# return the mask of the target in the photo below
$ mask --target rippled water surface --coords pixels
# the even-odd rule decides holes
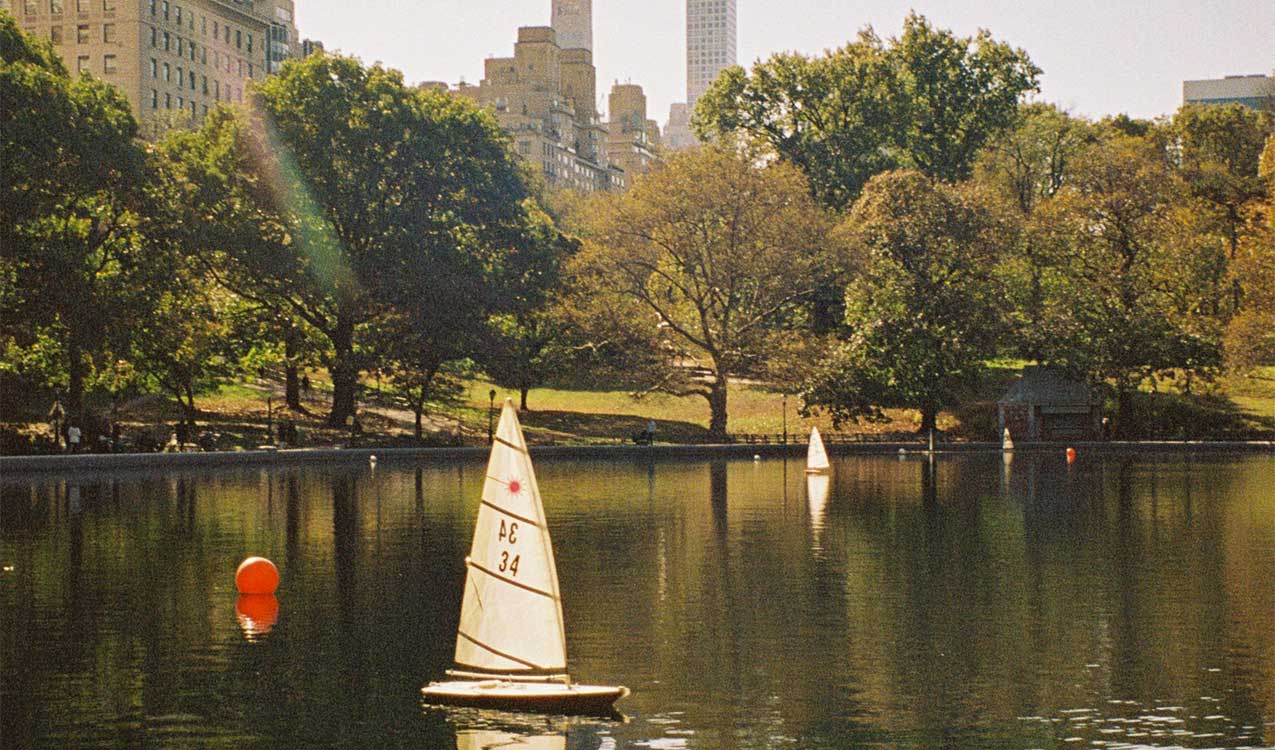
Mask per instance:
[[[0,742],[5,748],[122,747],[189,748],[873,748],[1275,747],[1275,456],[1082,456],[1070,469],[1060,453],[938,458],[850,457],[837,460],[826,495],[793,462],[540,461],[537,467],[562,579],[570,668],[579,680],[630,686],[625,723],[436,710],[421,706],[419,689],[450,665],[467,553],[484,464],[412,462],[263,470],[0,478]],[[251,553],[276,561],[284,582],[275,600],[241,600],[232,586],[235,566]]]

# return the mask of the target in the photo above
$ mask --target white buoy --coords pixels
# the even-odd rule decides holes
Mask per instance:
[[[369,458],[369,464],[374,467],[377,463],[378,458],[374,455],[370,455]]]
[[[898,450],[898,454],[901,455],[906,455],[908,449],[901,447]]]
[[[753,458],[755,462],[756,461],[760,461],[761,458],[759,454],[754,454]]]

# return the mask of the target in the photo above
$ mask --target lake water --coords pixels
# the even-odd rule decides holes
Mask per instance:
[[[539,461],[536,468],[558,557],[572,676],[581,681],[630,686],[622,722],[445,711],[422,706],[419,689],[450,666],[467,552],[481,486],[483,463],[392,463],[264,470],[0,478],[0,647],[0,744],[5,748],[583,748],[876,748],[1275,747],[1275,455],[1082,456],[1071,468],[1058,453],[1022,454],[1006,465],[998,454],[912,458],[868,456],[837,459],[826,498],[793,461]],[[237,562],[254,553],[274,559],[284,579],[276,601],[239,601],[232,581]]]

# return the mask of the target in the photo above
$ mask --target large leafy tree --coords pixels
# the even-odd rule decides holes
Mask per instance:
[[[915,171],[898,171],[873,177],[839,231],[847,238],[857,274],[847,289],[846,336],[806,388],[806,405],[828,410],[836,420],[882,417],[881,407],[911,407],[921,411],[921,430],[934,430],[939,409],[952,405],[971,391],[984,369],[984,362],[996,353],[1003,326],[1003,290],[997,270],[1013,239],[986,199],[973,187],[944,184]]]
[[[1191,246],[1178,241],[1182,232],[1177,212],[1186,188],[1159,146],[1150,140],[1116,133],[1084,149],[1076,159],[1070,182],[1042,205],[1037,222],[1038,236],[1049,259],[1045,277],[1047,314],[1041,322],[1048,347],[1044,358],[1114,387],[1118,412],[1116,434],[1126,434],[1132,417],[1130,395],[1146,377],[1172,369],[1206,374],[1219,364],[1220,351],[1215,333],[1197,315],[1208,288],[1190,257]]]
[[[474,358],[497,384],[519,390],[521,411],[528,409],[528,392],[532,387],[545,382],[563,361],[562,350],[568,331],[568,318],[558,303],[566,292],[566,266],[580,244],[559,232],[549,215],[533,209],[529,214],[529,225],[524,246],[501,271],[499,282],[501,302],[489,315]]]
[[[1248,221],[1240,238],[1238,257],[1233,270],[1245,293],[1240,312],[1230,320],[1226,336],[1226,350],[1229,363],[1242,372],[1258,365],[1275,365],[1275,134],[1267,139],[1260,162],[1260,175],[1266,194],[1265,200],[1252,203],[1249,208]]]
[[[481,279],[514,250],[524,226],[524,179],[496,122],[473,105],[443,92],[426,92],[405,86],[400,73],[339,56],[317,55],[287,66],[253,90],[251,110],[237,116],[213,117],[192,150],[189,187],[206,232],[191,243],[213,260],[208,265],[229,267],[220,277],[243,295],[288,308],[323,338],[335,394],[328,422],[338,426],[354,413],[359,374],[373,363],[369,335],[381,321],[411,313],[413,305],[448,309],[459,289],[474,291],[467,304],[487,304]]]
[[[853,42],[817,58],[782,53],[756,65],[750,74],[738,67],[723,72],[697,104],[693,123],[702,137],[739,137],[803,169],[809,176],[814,194],[827,206],[839,210],[853,203],[872,175],[894,168],[914,169],[932,177],[952,181],[969,178],[978,152],[996,135],[1014,123],[1022,96],[1037,89],[1039,71],[1025,52],[993,39],[986,30],[969,39],[935,27],[915,12],[906,18],[901,36],[886,42],[868,28]]]
[[[45,380],[66,390],[71,420],[84,421],[84,393],[96,366],[110,349],[125,350],[129,334],[141,325],[156,324],[145,315],[163,281],[163,254],[146,249],[139,233],[138,201],[151,177],[127,101],[116,88],[88,76],[72,78],[48,44],[25,37],[7,13],[0,11],[0,248],[0,330],[6,352],[44,351]]]
[[[1224,105],[1186,105],[1177,112],[1171,126],[1181,171],[1190,192],[1198,200],[1194,210],[1202,230],[1220,242],[1225,250],[1226,265],[1219,264],[1210,280],[1215,292],[1212,306],[1216,314],[1229,317],[1239,311],[1244,291],[1238,277],[1231,276],[1231,284],[1227,284],[1227,267],[1236,262],[1251,209],[1267,195],[1266,185],[1258,173],[1259,159],[1267,138],[1275,128],[1275,117],[1237,104]]]
[[[731,377],[758,373],[764,368],[777,322],[801,306],[821,276],[827,239],[825,215],[810,198],[806,181],[798,170],[784,163],[762,167],[739,153],[711,147],[678,153],[623,194],[598,196],[580,213],[584,247],[574,262],[579,294],[590,309],[579,321],[597,332],[597,338],[637,349],[626,353],[630,377],[648,389],[706,398],[710,408],[710,435],[724,439],[727,426],[727,383]]]
[[[1004,265],[1007,294],[1010,300],[1006,312],[1013,322],[1015,347],[1021,355],[1034,360],[1043,359],[1048,347],[1041,324],[1046,314],[1044,278],[1049,261],[1041,240],[1033,230],[1038,208],[1068,184],[1076,157],[1087,145],[1096,142],[1098,130],[1091,123],[1063,112],[1051,105],[1033,103],[1020,106],[1019,121],[1013,128],[994,139],[980,155],[976,164],[974,180],[1002,206],[1007,220],[1024,229],[1015,235],[1016,242]]]

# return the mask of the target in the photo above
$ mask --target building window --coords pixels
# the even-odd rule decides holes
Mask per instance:
[[[104,55],[104,73],[109,74],[117,73],[117,56],[112,54]]]
[[[167,51],[171,49],[171,37],[169,32],[165,31],[163,34],[163,49]]]
[[[162,13],[165,20],[169,20],[170,16],[170,5],[168,0],[163,0],[162,5]]]
[[[116,0],[103,0],[103,11],[108,12],[114,12],[116,9]]]
[[[91,0],[77,0],[77,11],[80,13],[86,13],[90,11]]]
[[[220,101],[220,84],[219,80],[214,79],[213,84],[213,94],[215,100]]]
[[[208,106],[207,104],[203,104],[202,106],[201,104],[202,113],[201,111],[202,116],[206,117],[208,113]]]
[[[248,77],[251,78],[255,77],[255,71],[253,63],[248,63]]]
[[[185,78],[184,74],[184,70],[181,66],[177,66],[175,71],[176,75],[176,82],[180,88],[182,85],[183,87]]]
[[[81,44],[85,44],[89,42],[89,25],[85,24],[77,25],[77,43]]]
[[[77,72],[82,73],[87,71],[90,69],[89,62],[89,56],[85,55],[81,55],[77,57]]]
[[[207,21],[206,16],[201,16],[201,34],[206,37],[207,35]]]
[[[179,36],[176,39],[176,52],[179,57],[184,56],[184,39]]]
[[[226,24],[223,28],[224,35],[223,33],[225,43],[229,44],[230,38],[231,28]]]
[[[174,6],[174,13],[175,23],[180,26],[182,19],[182,8],[179,6]]]
[[[180,95],[176,96],[177,108],[178,110],[184,109],[184,103],[185,105],[184,98]]]
[[[163,79],[165,82],[169,82],[171,78],[171,69],[169,63],[165,62],[163,65]]]
[[[166,92],[164,96],[165,100],[165,109],[171,109],[171,94]]]
[[[50,0],[50,12],[54,15],[61,15],[63,12],[63,0]]]
[[[189,87],[192,91],[196,89],[196,74],[193,70],[188,72]]]
[[[158,32],[155,27],[151,27],[150,31],[151,33],[151,47],[156,49],[158,40]]]
[[[157,0],[149,0],[149,10],[152,17],[156,15],[157,7]]]
[[[188,45],[190,59],[192,62],[196,61],[196,46],[194,42],[190,42]]]
[[[54,45],[61,44],[63,41],[62,26],[52,26],[50,30],[50,39]]]
[[[158,78],[158,61],[154,58],[150,58],[150,64],[151,78]]]
[[[235,43],[237,48],[242,48],[242,31],[237,29],[235,31]]]
[[[219,31],[220,27],[218,21],[214,20],[213,27],[213,36],[216,40],[219,36]]]
[[[158,93],[156,89],[150,89],[151,98],[150,96],[151,105],[152,109],[158,109]]]
[[[112,43],[116,42],[116,25],[113,23],[103,24],[103,41],[106,43]]]
[[[251,33],[246,35],[246,43],[247,51],[251,53],[253,50],[253,37]]]
[[[202,92],[205,96],[209,94],[208,81],[206,75],[201,75],[201,80]]]

